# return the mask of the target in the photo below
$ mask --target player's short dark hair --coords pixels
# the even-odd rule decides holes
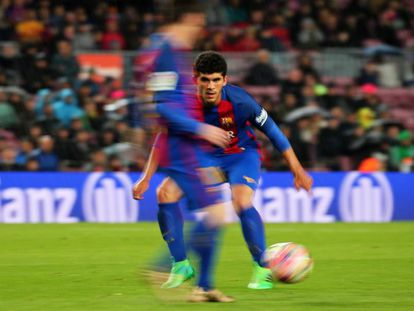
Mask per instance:
[[[220,73],[224,76],[228,75],[227,74],[227,63],[224,57],[220,53],[213,51],[206,51],[198,55],[196,59],[194,64],[194,68],[195,74],[203,73],[204,74]]]

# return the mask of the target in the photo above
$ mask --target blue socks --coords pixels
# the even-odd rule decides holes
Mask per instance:
[[[213,282],[212,277],[214,273],[213,269],[214,269],[215,252],[219,246],[217,239],[220,229],[211,227],[200,221],[201,222],[196,223],[193,229],[192,233],[190,237],[190,244],[195,253],[197,253],[200,259],[200,271],[199,275],[198,286],[205,290],[209,290],[213,288]]]
[[[158,219],[159,226],[164,240],[165,240],[172,256],[175,262],[178,262],[186,259],[186,249],[184,241],[183,228],[183,217],[178,202],[174,203],[165,203],[159,204]]]
[[[266,247],[265,241],[264,228],[262,220],[257,210],[253,206],[246,209],[242,209],[239,216],[241,223],[243,235],[254,261],[258,263],[262,267],[261,259]]]
[[[190,239],[190,243],[192,248],[198,255],[200,259],[200,270],[198,286],[205,290],[209,290],[213,288],[212,279],[216,248],[218,247],[217,242],[217,238],[220,230],[217,228],[213,228],[207,225],[203,222],[197,222],[194,227]],[[160,230],[173,258],[176,263],[187,258],[183,230],[183,217],[180,209],[178,203],[165,203],[159,205],[158,219]],[[261,265],[261,259],[266,247],[265,241],[264,228],[260,215],[254,207],[250,207],[241,211],[239,215],[241,223],[243,235],[254,261]]]

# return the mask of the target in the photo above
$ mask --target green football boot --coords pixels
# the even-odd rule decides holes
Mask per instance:
[[[188,259],[178,262],[173,262],[173,264],[169,277],[167,281],[161,285],[161,288],[169,289],[178,287],[186,281],[194,277],[195,273],[194,269],[190,264],[188,260]]]
[[[253,289],[269,289],[273,288],[272,273],[270,269],[262,267],[256,263],[254,263],[253,275],[252,276],[250,283],[248,284],[248,288]]]

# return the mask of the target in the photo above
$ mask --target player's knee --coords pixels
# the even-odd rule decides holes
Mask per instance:
[[[239,197],[233,198],[232,202],[236,213],[238,214],[244,209],[246,209],[252,206],[252,202],[250,197],[244,197],[243,196]]]
[[[157,196],[157,199],[158,203],[173,203],[178,201],[177,194],[172,191],[169,188],[162,185],[158,187],[157,188],[156,192]]]
[[[219,204],[216,204],[209,207],[203,210],[205,212],[203,216],[203,221],[211,227],[221,227],[225,225],[226,217],[226,211],[224,202]]]

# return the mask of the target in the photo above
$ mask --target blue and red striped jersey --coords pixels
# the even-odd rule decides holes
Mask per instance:
[[[186,52],[176,46],[164,36],[157,34],[150,37],[150,45],[140,52],[139,58],[135,65],[137,69],[136,74],[139,86],[144,87],[146,93],[151,92],[156,105],[156,110],[159,115],[159,124],[162,131],[154,145],[157,147],[160,158],[160,167],[182,172],[186,172],[198,167],[206,166],[204,154],[206,148],[212,148],[196,135],[203,120],[203,112],[202,105],[196,100],[196,88],[192,75],[192,63]]]
[[[216,156],[222,155],[239,153],[247,149],[258,149],[258,144],[252,126],[257,128],[266,134],[276,148],[281,152],[287,150],[290,146],[286,137],[272,119],[268,117],[266,110],[257,103],[251,95],[241,88],[230,84],[228,84],[223,87],[221,95],[221,101],[215,106],[204,108],[204,116],[206,123],[220,127],[228,132],[231,137],[230,146],[224,149],[216,147],[214,153]]]

